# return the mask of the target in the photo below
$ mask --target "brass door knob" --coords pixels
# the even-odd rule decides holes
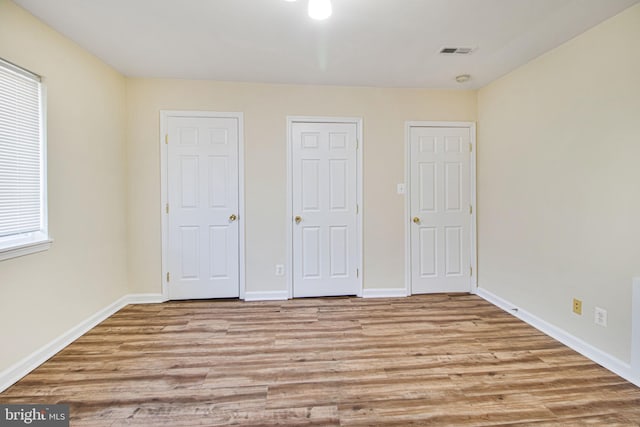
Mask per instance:
[[[295,216],[294,220],[296,224],[299,224],[302,220],[303,219],[299,216]]]
[[[414,216],[413,221],[415,224],[419,224],[420,223],[420,219],[419,217],[415,217]]]
[[[230,221],[233,222],[237,220],[237,216],[235,214],[231,214],[229,218]]]

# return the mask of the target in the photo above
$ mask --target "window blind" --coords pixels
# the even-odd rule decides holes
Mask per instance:
[[[42,126],[40,78],[5,61],[0,61],[0,237],[16,235],[41,230],[43,225],[42,156]]]

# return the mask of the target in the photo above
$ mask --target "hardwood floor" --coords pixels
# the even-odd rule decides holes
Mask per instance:
[[[323,298],[275,302],[203,301],[127,306],[0,395],[0,403],[68,403],[71,407],[71,426],[192,426],[244,425],[385,426],[486,426],[509,425],[562,426],[640,426],[640,389],[479,298],[471,295],[431,295],[392,299]]]

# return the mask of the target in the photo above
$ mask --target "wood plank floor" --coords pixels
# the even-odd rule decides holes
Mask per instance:
[[[450,426],[532,425],[537,426],[640,426],[640,389],[479,298],[471,295],[431,295],[392,299],[322,298],[275,302],[203,301],[127,306],[0,395],[1,403],[68,403],[71,407],[71,426],[215,426],[222,425],[261,426],[277,425],[352,426]]]

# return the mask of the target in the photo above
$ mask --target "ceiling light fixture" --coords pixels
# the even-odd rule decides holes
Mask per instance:
[[[332,5],[330,0],[309,0],[308,7],[308,13],[311,18],[317,20],[322,20],[326,19],[331,16],[332,12]]]
[[[464,83],[468,82],[471,78],[472,77],[468,74],[463,74],[455,77],[456,82],[460,83]]]
[[[331,0],[308,0],[308,14],[312,19],[319,20],[324,20],[331,16],[332,12],[332,7]],[[288,2],[294,2],[298,0],[284,0]]]

